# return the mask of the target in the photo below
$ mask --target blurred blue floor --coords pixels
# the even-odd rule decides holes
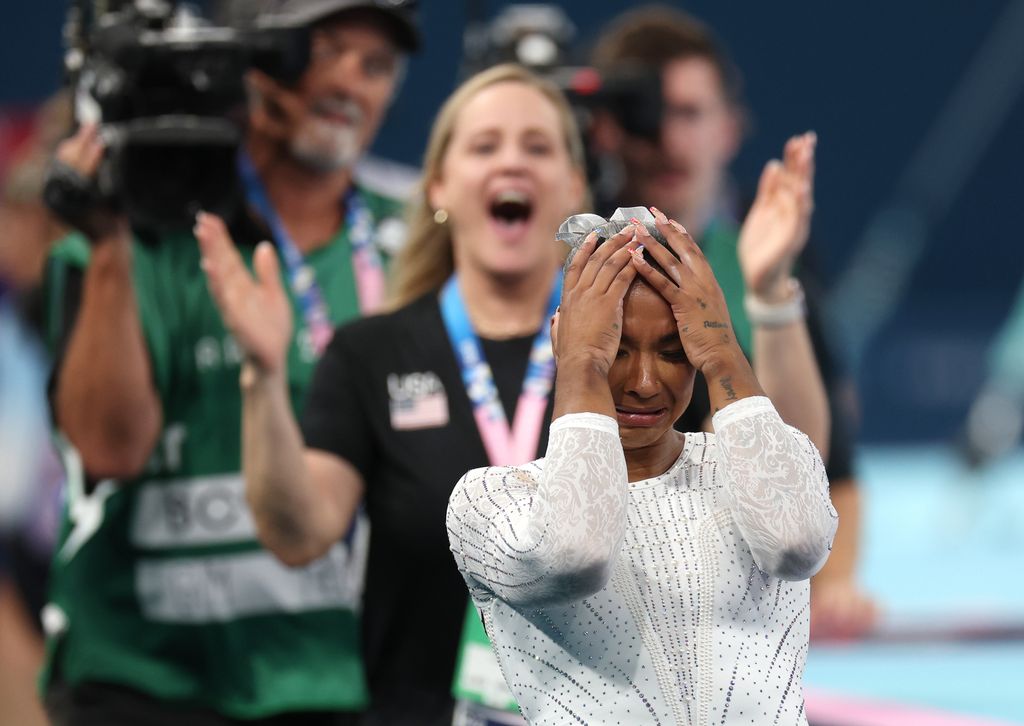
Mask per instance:
[[[867,589],[880,599],[889,627],[941,627],[941,623],[1024,625],[1024,453],[1019,452],[978,473],[967,470],[950,450],[938,448],[877,448],[864,451],[859,463],[864,503],[861,579]],[[1004,641],[905,643],[876,642],[812,647],[806,678],[808,688],[939,709],[1024,724],[1024,638]]]

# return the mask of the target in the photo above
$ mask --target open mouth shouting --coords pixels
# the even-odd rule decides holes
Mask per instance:
[[[529,194],[521,190],[507,189],[497,193],[490,199],[489,212],[492,226],[502,241],[511,242],[518,241],[526,231],[532,216],[534,204]]]

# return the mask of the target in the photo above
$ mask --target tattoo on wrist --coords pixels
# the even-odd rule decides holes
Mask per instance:
[[[726,395],[726,400],[733,401],[738,400],[731,383],[731,377],[726,376],[719,379],[719,382]]]
[[[725,323],[716,321],[709,321],[705,320],[704,323],[704,327],[710,329],[725,329],[729,326]]]

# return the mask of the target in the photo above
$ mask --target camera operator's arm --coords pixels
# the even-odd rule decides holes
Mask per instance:
[[[55,392],[56,423],[80,452],[85,469],[94,477],[130,478],[142,470],[158,438],[162,420],[162,407],[152,380],[150,359],[143,335],[132,276],[131,233],[125,218],[99,210],[91,227],[91,259],[84,275],[80,308],[59,368]],[[85,126],[58,147],[57,160],[87,179],[94,174],[104,150],[95,126]]]
[[[786,144],[783,162],[772,160],[766,166],[759,184],[757,196],[741,228],[738,253],[746,285],[748,315],[753,329],[753,357],[755,373],[764,390],[786,422],[807,434],[827,461],[830,423],[827,397],[804,317],[802,293],[793,280],[792,269],[795,260],[807,241],[813,205],[813,184],[815,137],[812,132],[790,139]]]
[[[295,566],[315,560],[346,534],[363,492],[363,479],[354,466],[339,456],[320,450],[306,449],[290,403],[286,358],[292,331],[292,308],[282,284],[279,265],[272,245],[263,242],[254,254],[255,280],[245,265],[219,217],[201,213],[195,230],[201,249],[209,287],[228,329],[246,353],[241,379],[243,394],[243,468],[247,497],[260,539],[283,563]]]

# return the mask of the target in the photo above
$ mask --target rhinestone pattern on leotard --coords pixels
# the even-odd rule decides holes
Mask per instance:
[[[615,420],[590,414],[566,416],[553,423],[547,459],[522,467],[480,469],[466,475],[454,490],[447,522],[453,551],[482,615],[506,679],[532,724],[805,724],[801,683],[808,637],[808,578],[825,560],[837,522],[819,455],[804,435],[782,423],[767,398],[750,398],[727,407],[714,419],[716,435],[689,434],[681,456],[663,476],[627,485]]]

